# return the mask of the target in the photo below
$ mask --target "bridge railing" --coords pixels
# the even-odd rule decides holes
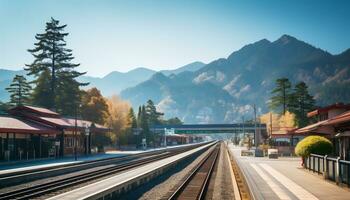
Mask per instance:
[[[315,173],[322,174],[326,180],[327,179],[334,181],[338,184],[346,184],[349,188],[350,186],[350,161],[342,160],[341,161],[339,157],[337,158],[326,156],[319,155],[315,154],[311,154],[310,156],[304,159],[304,167],[309,170]]]

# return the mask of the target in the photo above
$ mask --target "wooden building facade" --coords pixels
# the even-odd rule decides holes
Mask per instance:
[[[43,108],[28,106],[19,106],[10,110],[8,116],[0,116],[0,161],[25,160],[29,159],[50,158],[50,157],[55,158],[72,155],[74,154],[76,149],[77,154],[87,154],[91,153],[92,145],[92,134],[105,134],[108,130],[108,129],[100,125],[88,121],[63,117],[53,111]]]

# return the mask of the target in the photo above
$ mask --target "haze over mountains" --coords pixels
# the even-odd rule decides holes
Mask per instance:
[[[84,89],[95,87],[101,90],[104,96],[111,96],[115,94],[119,94],[123,90],[129,87],[135,86],[140,83],[149,79],[156,71],[144,67],[140,67],[126,72],[122,72],[114,71],[101,78],[89,76],[85,76],[79,77],[79,81],[91,83]],[[23,70],[14,70],[0,69],[0,101],[8,101],[9,95],[5,89],[5,88],[9,86],[13,78],[16,74],[21,75],[26,75],[26,72]],[[201,62],[194,62],[173,70],[163,70],[159,72],[167,75],[180,73],[184,71],[195,71],[206,65]]]
[[[250,118],[253,110],[251,105],[256,104],[259,112],[267,111],[266,103],[277,78],[287,77],[294,83],[301,81],[306,82],[319,105],[323,105],[338,102],[350,102],[350,48],[339,55],[334,55],[313,46],[288,35],[284,35],[277,40],[272,42],[265,39],[245,46],[227,57],[218,59],[208,64],[195,62],[175,70],[166,70],[158,72],[145,68],[138,68],[125,73],[113,72],[102,78],[83,76],[80,81],[90,82],[89,87],[97,86],[105,96],[119,93],[125,99],[129,100],[135,108],[150,99],[154,100],[160,110],[166,113],[166,117],[178,116],[187,123],[219,123],[237,121],[241,121],[241,117]],[[0,100],[8,97],[3,88],[7,87],[14,74],[23,72],[8,71],[0,71]]]
[[[266,103],[277,78],[287,77],[294,83],[304,80],[310,87],[311,92],[315,97],[319,105],[323,105],[338,102],[350,102],[349,84],[350,80],[350,49],[338,55],[333,55],[288,35],[284,35],[277,40],[272,42],[265,39],[245,46],[232,54],[227,58],[221,58],[210,63],[195,72],[185,72],[174,75],[166,76],[160,73],[153,75],[151,79],[121,92],[122,98],[129,99],[133,105],[138,105],[150,98],[154,99],[160,109],[166,113],[167,117],[180,116],[185,122],[198,123],[217,123],[237,121],[241,121],[241,117],[249,118],[252,114],[252,105],[256,104],[259,112],[267,111]]]

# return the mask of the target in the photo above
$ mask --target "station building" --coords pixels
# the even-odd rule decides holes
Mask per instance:
[[[334,148],[334,155],[346,160],[350,160],[350,104],[337,103],[332,105],[320,108],[308,113],[308,117],[311,119],[312,123],[305,127],[299,129],[295,131],[295,134],[306,136],[313,135],[318,135],[323,136],[331,140],[333,144]]]
[[[97,134],[104,134],[109,131],[108,129],[99,124],[95,124],[89,121],[71,118],[62,117],[59,114],[48,109],[30,106],[19,106],[10,110],[8,115],[4,116],[0,116],[0,161],[25,160],[29,159],[50,158],[56,158],[66,156],[73,155],[76,149],[77,154],[90,154],[93,147],[92,142],[92,135]]]

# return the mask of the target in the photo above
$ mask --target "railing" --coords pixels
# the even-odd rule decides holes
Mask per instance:
[[[304,159],[304,167],[309,170],[314,172],[315,173],[321,174],[327,179],[334,181],[338,184],[340,183],[345,184],[350,187],[350,161],[342,160],[338,158],[334,158],[315,154],[311,154],[309,157]]]
[[[348,185],[349,187],[350,185],[350,161],[340,160],[339,163],[339,172],[340,176],[339,174],[340,180],[341,182]]]

